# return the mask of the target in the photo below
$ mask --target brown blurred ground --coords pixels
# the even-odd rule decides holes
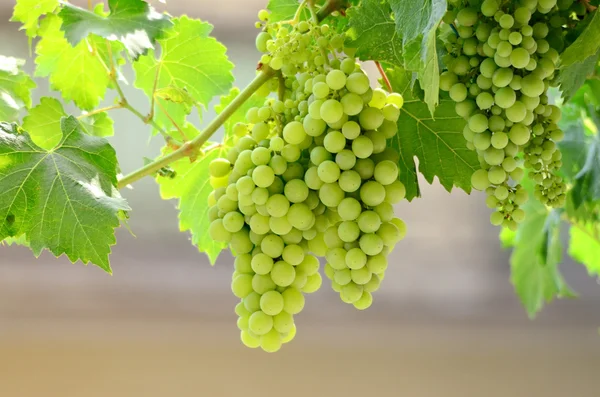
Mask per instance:
[[[143,181],[126,195],[134,209],[130,223],[138,238],[121,231],[112,258],[115,276],[44,254],[38,261],[23,247],[0,248],[0,397],[99,397],[276,396],[346,396],[353,395],[431,397],[497,396],[532,397],[600,397],[600,338],[596,332],[600,322],[600,287],[580,266],[568,262],[563,266],[568,280],[582,295],[580,300],[555,302],[534,321],[528,320],[509,284],[508,253],[501,250],[481,196],[470,197],[457,191],[450,195],[437,186],[424,188],[424,198],[411,204],[404,203],[396,209],[409,225],[409,237],[396,248],[383,288],[376,295],[373,308],[361,313],[342,303],[326,284],[321,291],[308,298],[305,311],[297,317],[298,337],[278,354],[270,355],[245,348],[239,343],[233,310],[236,301],[229,291],[232,258],[225,253],[213,269],[178,231],[174,203],[160,201],[153,181]],[[252,21],[263,0],[242,1],[228,0],[228,15],[202,1],[168,0],[172,14],[185,12],[214,22],[216,35],[228,46],[241,86],[251,78],[254,59]],[[147,133],[133,117],[115,112],[116,124],[127,125],[112,142],[119,151],[122,168],[127,172],[141,164],[141,156],[156,156],[161,143],[155,139],[147,145]],[[0,23],[0,54],[27,57],[27,42],[16,24]],[[6,22],[12,1],[0,0],[0,18]],[[128,89],[140,109],[148,108],[144,98]],[[40,94],[47,92],[47,84],[42,82]]]

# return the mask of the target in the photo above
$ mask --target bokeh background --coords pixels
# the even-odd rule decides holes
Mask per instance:
[[[382,290],[377,292],[372,308],[362,313],[343,303],[327,285],[308,298],[306,309],[297,317],[298,333],[294,342],[275,355],[247,349],[239,342],[234,309],[236,302],[229,289],[233,258],[224,252],[215,267],[189,243],[188,235],[178,233],[176,203],[160,201],[156,184],[149,178],[125,193],[133,209],[130,224],[136,238],[122,228],[111,260],[115,275],[44,254],[38,261],[23,247],[0,247],[0,397],[114,397],[263,396],[342,396],[357,395],[425,397],[484,396],[600,397],[600,288],[581,266],[566,260],[562,267],[568,281],[581,293],[580,299],[554,302],[534,322],[528,319],[509,283],[509,252],[502,251],[481,195],[468,196],[463,191],[446,192],[436,183],[422,186],[423,199],[397,206],[397,212],[409,225],[408,237],[395,248]],[[224,0],[214,1],[168,0],[168,10],[174,15],[185,13],[214,23],[214,35],[228,47],[238,85],[242,86],[252,78],[257,55],[254,49],[254,17],[266,0]],[[154,157],[159,153],[160,139],[148,140],[148,128],[124,111],[114,112],[118,135],[111,140],[118,151],[122,169],[127,173],[142,164],[142,156]],[[7,23],[14,2],[0,0],[0,54],[28,58],[28,42],[15,23]],[[146,98],[130,86],[125,92],[139,109],[148,109]],[[36,99],[49,93],[47,82],[39,82]]]

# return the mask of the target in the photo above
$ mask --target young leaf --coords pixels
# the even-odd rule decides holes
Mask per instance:
[[[574,294],[564,280],[558,268],[562,258],[562,246],[560,240],[560,215],[556,212],[549,213],[545,207],[535,200],[530,200],[524,207],[527,215],[526,219],[519,227],[514,239],[514,248],[511,258],[511,280],[520,299],[531,319],[541,310],[545,302],[550,302],[556,297],[572,297]]]
[[[80,118],[80,122],[86,133],[93,136],[100,137],[108,137],[114,135],[114,126],[113,128],[114,121],[109,117],[107,112],[99,112],[101,113],[96,113],[90,116],[82,117]]]
[[[588,58],[594,56],[600,48],[600,17],[598,11],[596,9],[591,20],[585,29],[573,43],[563,51],[560,57],[560,68],[563,69],[575,64],[584,62]]]
[[[117,40],[123,43],[131,56],[135,58],[153,48],[155,41],[163,36],[164,30],[171,26],[170,17],[164,14],[159,13],[145,1],[139,0],[109,0],[108,5],[111,13],[106,17],[97,14],[68,3],[63,4],[63,8],[58,14],[63,20],[62,28],[68,41],[74,46],[92,34],[111,40]]]
[[[454,103],[449,100],[442,100],[439,106],[436,110],[433,119],[427,105],[411,91],[411,73],[398,69],[388,69],[387,73],[394,91],[402,94],[404,98],[404,103],[398,123],[398,134],[392,141],[392,146],[399,150],[400,156],[401,180],[406,187],[408,201],[420,195],[414,157],[419,159],[419,170],[428,182],[432,183],[436,175],[441,183],[449,192],[454,185],[469,193],[471,189],[471,174],[480,167],[476,153],[467,149],[465,140],[462,134],[465,124],[464,119],[457,115],[454,109]]]
[[[424,100],[432,114],[439,101],[439,68],[437,42],[437,31],[447,8],[446,0],[416,0],[411,1],[401,0],[388,0],[395,15],[396,30],[402,38],[404,54],[409,47],[415,51],[412,57],[416,58],[418,66],[417,71],[421,85],[424,89],[425,95]]]
[[[583,264],[587,269],[589,274],[595,276],[600,276],[600,248],[599,231],[597,225],[595,227],[592,225],[573,225],[570,230],[569,255],[576,261]]]
[[[22,128],[27,131],[33,142],[39,147],[45,150],[50,150],[57,146],[62,139],[63,135],[60,127],[62,118],[67,116],[60,102],[53,98],[43,96],[40,100],[40,104],[30,109],[29,114],[23,120]]]
[[[52,13],[59,5],[59,0],[17,0],[14,9],[13,14],[10,20],[13,21],[20,22],[24,25],[20,28],[26,30],[26,35],[30,38],[36,38],[39,27],[38,22],[40,17],[48,13]]]
[[[109,75],[99,56],[100,50],[97,48],[106,46],[105,40],[92,36],[73,47],[67,42],[61,29],[61,19],[54,15],[49,15],[43,21],[39,33],[41,38],[36,47],[36,76],[48,76],[53,89],[59,90],[65,100],[73,100],[78,107],[87,110],[97,107],[101,99],[103,99],[110,82]]]
[[[56,99],[48,97],[41,97],[40,104],[30,110],[28,115],[24,118],[22,127],[28,132],[33,142],[38,146],[46,150],[50,150],[57,146],[61,140],[63,135],[60,127],[61,119],[67,115],[63,108],[62,104]],[[106,112],[102,112],[81,118],[80,123],[85,133],[99,137],[106,137],[114,135],[113,125],[113,121]]]
[[[226,94],[233,82],[232,69],[233,65],[226,56],[226,48],[215,39],[209,36],[213,26],[207,23],[184,16],[173,20],[174,26],[171,33],[167,38],[159,40],[161,47],[161,54],[159,59],[155,58],[154,51],[149,51],[148,55],[141,56],[134,65],[136,76],[135,86],[141,89],[151,98],[154,94],[155,89],[160,90],[169,86],[187,90],[190,95],[196,102],[206,106],[215,95]],[[161,104],[178,125],[183,126],[187,113],[187,109],[184,105],[171,102],[165,102]],[[172,123],[160,108],[156,105],[154,110],[155,120],[160,126],[168,129],[172,128]]]
[[[297,10],[299,6],[299,0],[269,0],[267,8],[270,12],[269,18],[269,22],[289,21],[293,19]],[[305,7],[301,14],[302,20],[308,19],[308,11]]]
[[[179,207],[180,231],[191,231],[193,244],[197,246],[200,252],[206,253],[210,260],[214,264],[221,250],[225,248],[225,244],[218,243],[212,240],[207,232],[210,225],[208,214],[208,196],[213,190],[210,184],[208,167],[212,160],[225,155],[228,149],[234,145],[236,138],[233,133],[233,125],[244,118],[249,107],[260,106],[265,100],[252,95],[248,101],[235,112],[224,125],[224,135],[223,144],[219,147],[210,151],[192,163],[189,159],[182,159],[172,164],[171,167],[176,176],[172,178],[157,177],[160,186],[161,198],[166,199],[179,199]],[[231,95],[222,97],[218,112],[239,94],[239,90],[234,88]],[[185,129],[186,134],[191,134],[190,130]],[[208,143],[206,147],[215,145]],[[165,149],[166,153],[172,149]]]
[[[357,48],[356,55],[361,61],[374,60],[389,63],[395,66],[403,66],[402,49],[402,39],[400,35],[396,30],[395,23],[391,16],[391,9],[388,3],[377,0],[363,0],[360,6],[349,8],[347,12],[349,20],[349,25],[347,45],[352,48]]]
[[[111,271],[109,262],[110,246],[115,244],[114,229],[119,226],[118,212],[129,208],[116,189],[117,177],[117,162],[114,149],[103,139],[89,136],[83,133],[77,119],[71,117],[62,119],[61,126],[63,137],[59,145],[53,151],[45,151],[34,144],[27,132],[20,132],[14,124],[0,124],[0,240],[25,234],[33,252],[38,256],[44,248],[59,256],[65,253],[73,263],[79,259],[85,264],[92,263],[107,271]]]
[[[35,82],[21,69],[25,62],[19,59],[2,56],[0,54],[0,121],[5,121],[9,122],[16,121],[22,108],[31,106],[31,90],[36,87]]]
[[[587,58],[582,63],[575,63],[561,70],[558,76],[558,81],[562,95],[565,100],[569,100],[585,82],[590,75],[594,73],[596,67],[600,56],[600,50],[593,55]]]
[[[29,244],[26,238],[25,234],[22,235],[18,237],[9,237],[3,240],[0,240],[0,246],[4,245],[8,246],[17,245],[28,247],[29,247]]]

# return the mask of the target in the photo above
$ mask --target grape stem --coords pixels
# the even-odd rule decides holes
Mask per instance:
[[[387,88],[390,93],[393,92],[393,89],[391,85],[390,81],[381,64],[379,61],[374,61],[375,64],[378,70],[382,77]]]
[[[125,176],[118,181],[117,187],[121,189],[146,176],[153,174],[162,168],[182,158],[195,156],[202,147],[208,140],[250,96],[271,78],[275,75],[275,71],[268,66],[264,65],[260,74],[227,106],[223,110],[203,131],[201,134],[192,140],[183,144],[180,148],[171,153],[152,162],[128,175]]]

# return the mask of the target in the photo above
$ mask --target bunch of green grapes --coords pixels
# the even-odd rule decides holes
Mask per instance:
[[[216,241],[227,243],[235,257],[235,269],[232,280],[232,291],[242,301],[236,308],[242,341],[249,347],[259,347],[268,352],[276,351],[295,335],[294,315],[300,312],[304,306],[304,294],[318,290],[322,282],[317,258],[309,254],[309,241],[315,238],[318,232],[317,225],[328,221],[323,214],[325,209],[315,192],[311,192],[304,181],[305,166],[300,157],[301,152],[307,149],[311,141],[297,136],[291,138],[284,126],[282,135],[287,137],[287,141],[280,136],[275,101],[268,100],[262,108],[250,108],[246,116],[248,124],[240,123],[234,127],[236,134],[241,136],[226,158],[213,160],[209,168],[215,189],[209,198],[210,236]],[[225,178],[228,185],[217,187]]]
[[[399,180],[398,153],[387,146],[387,140],[395,136],[397,132],[397,122],[403,102],[401,95],[370,88],[369,79],[352,58],[345,58],[326,73],[317,73],[301,81],[293,94],[297,97],[308,97],[307,106],[303,108],[295,125],[298,130],[312,137],[314,142],[309,151],[310,161],[304,179],[308,187],[318,193],[320,200],[327,208],[326,212],[331,225],[324,233],[323,238],[326,248],[326,260],[325,273],[332,281],[332,288],[340,293],[341,299],[359,309],[367,309],[372,303],[371,293],[378,289],[387,265],[387,253],[405,235],[405,224],[399,219],[395,218],[392,205],[405,198],[405,187]]]
[[[458,37],[448,43],[450,53],[446,60],[447,69],[440,77],[440,89],[447,91],[456,104],[456,112],[468,121],[463,133],[469,149],[477,151],[482,168],[472,175],[472,184],[475,189],[488,192],[487,205],[495,211],[490,216],[491,223],[515,230],[526,214],[520,207],[527,201],[527,192],[518,184],[524,175],[524,167],[528,168],[532,178],[536,183],[536,197],[544,204],[555,207],[564,206],[566,186],[556,172],[561,166],[561,154],[556,145],[564,136],[556,124],[561,117],[558,108],[548,103],[547,91],[555,76],[556,66],[566,29],[555,20],[561,12],[556,0],[524,0],[512,2],[502,2],[498,0],[484,0],[479,7],[465,6],[462,1],[456,1],[444,19],[455,26]]]
[[[235,258],[235,269],[232,279],[232,291],[241,301],[236,307],[242,343],[253,348],[259,347],[268,352],[277,351],[297,334],[294,318],[305,306],[304,294],[315,292],[322,284],[318,256],[327,258],[325,274],[331,278],[333,288],[341,294],[342,300],[364,310],[372,304],[371,293],[378,289],[387,267],[387,254],[406,233],[406,225],[394,216],[393,205],[405,197],[405,188],[399,180],[398,153],[387,146],[387,140],[395,136],[403,98],[398,94],[389,94],[380,89],[371,89],[369,79],[354,59],[346,57],[352,50],[343,48],[343,37],[330,31],[329,27],[302,21],[292,25],[266,23],[257,38],[257,47],[263,54],[261,62],[278,71],[277,76],[262,87],[259,94],[267,97],[263,106],[249,109],[245,121],[234,126],[235,146],[229,149],[225,157],[213,160],[209,166],[211,186],[215,189],[209,197],[210,236],[215,241],[227,243]],[[265,22],[269,15],[261,11],[259,18]]]

